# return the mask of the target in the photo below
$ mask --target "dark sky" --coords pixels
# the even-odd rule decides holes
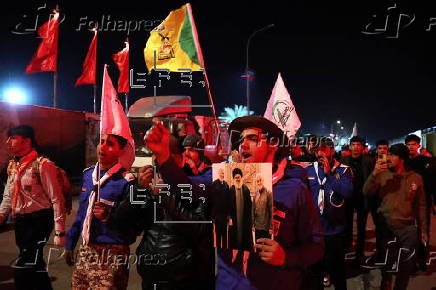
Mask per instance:
[[[245,68],[245,47],[248,36],[255,30],[274,22],[274,27],[258,34],[252,39],[250,50],[250,66],[257,73],[252,85],[251,109],[262,115],[279,71],[282,75],[303,125],[302,133],[326,134],[333,122],[340,118],[349,134],[354,122],[358,123],[360,133],[372,142],[381,137],[393,138],[420,129],[436,125],[435,109],[436,83],[436,10],[429,5],[399,1],[272,1],[251,1],[191,1],[193,11],[218,114],[227,106],[246,103],[245,82],[241,77]],[[171,10],[179,8],[184,1],[124,1],[112,2],[44,1],[13,1],[2,9],[1,28],[0,88],[16,85],[28,88],[32,104],[52,106],[52,73],[24,74],[24,70],[39,43],[36,34],[13,34],[14,26],[34,22],[38,7],[45,3],[51,8],[58,2],[65,19],[60,28],[59,57],[59,108],[92,112],[92,86],[73,87],[75,80],[81,74],[82,64],[93,34],[84,29],[77,31],[81,17],[101,21],[103,14],[113,20],[162,21]],[[99,34],[98,53],[98,96],[101,91],[102,67],[104,63],[110,64],[110,73],[115,84],[118,74],[110,56],[122,48],[127,31],[103,31]],[[190,88],[180,84],[177,74],[172,74],[171,80],[158,90],[158,94],[190,94],[194,104],[207,104],[207,94],[201,86]],[[131,44],[130,66],[137,72],[146,72],[143,51],[149,32],[143,29],[128,34]],[[149,88],[132,90],[130,104],[140,97],[153,95],[151,82]],[[362,33],[368,23],[372,22],[367,31],[383,27],[389,12],[387,30],[376,35]],[[39,11],[41,24],[47,20],[48,9]],[[434,23],[433,30],[426,31],[430,23]],[[201,80],[201,75],[195,74],[194,80]],[[209,109],[197,112],[210,114]],[[395,2],[396,8],[388,10]]]

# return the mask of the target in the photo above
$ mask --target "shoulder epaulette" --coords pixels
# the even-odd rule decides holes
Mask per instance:
[[[132,173],[128,171],[124,171],[122,174],[122,175],[124,178],[124,179],[128,181],[128,182],[133,181],[136,179],[133,173]]]

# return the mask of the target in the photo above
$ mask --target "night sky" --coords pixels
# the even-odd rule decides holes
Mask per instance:
[[[301,133],[326,134],[337,119],[341,119],[348,136],[354,122],[358,123],[359,133],[372,142],[379,138],[391,138],[436,125],[435,109],[436,81],[436,9],[421,3],[409,4],[403,1],[318,1],[263,1],[257,5],[254,1],[191,1],[193,11],[218,114],[227,106],[246,104],[244,71],[245,67],[245,49],[247,38],[254,31],[274,22],[274,27],[259,33],[252,39],[250,50],[250,66],[256,75],[251,88],[251,108],[258,116],[263,114],[278,73],[282,74],[302,123]],[[110,16],[111,20],[138,20],[155,21],[164,20],[170,11],[178,8],[185,3],[181,1],[125,1],[115,3],[66,1],[14,1],[2,8],[1,29],[0,88],[19,86],[28,89],[31,104],[52,106],[52,72],[25,75],[24,71],[39,43],[36,34],[12,34],[18,22],[31,27],[39,8],[45,3],[52,9],[58,2],[64,19],[59,31],[59,108],[92,112],[92,86],[88,85],[75,88],[73,84],[82,71],[82,65],[93,34],[83,28],[77,32],[81,17],[100,22],[103,15]],[[100,31],[98,46],[98,97],[101,91],[102,68],[104,63],[110,64],[110,74],[115,84],[119,75],[110,56],[124,47],[123,41],[128,36],[131,44],[130,67],[139,72],[146,72],[143,51],[150,32],[143,29],[139,31]],[[191,88],[179,84],[180,78],[172,73],[171,80],[158,89],[158,95],[175,94],[191,95],[194,104],[207,104],[207,94],[200,85]],[[153,84],[150,76],[150,86],[145,89],[131,90],[130,105],[139,98],[153,95]],[[361,33],[370,22],[367,32],[373,33],[375,28],[383,28],[388,12],[390,16],[386,31],[379,31],[378,35]],[[49,9],[39,10],[39,26],[48,19]],[[210,110],[203,109],[195,112],[210,115]],[[194,80],[201,81],[201,74],[194,74]],[[431,23],[435,23],[430,31],[426,31]],[[387,11],[395,2],[397,7]]]

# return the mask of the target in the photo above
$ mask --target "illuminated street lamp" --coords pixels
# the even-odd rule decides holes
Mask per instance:
[[[6,102],[17,104],[26,104],[27,100],[27,98],[26,94],[24,90],[19,88],[9,88],[4,90],[3,97]]]

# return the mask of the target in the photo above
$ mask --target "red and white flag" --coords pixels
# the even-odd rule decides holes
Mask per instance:
[[[94,33],[95,33],[90,45],[88,52],[85,58],[85,60],[83,64],[83,71],[81,76],[76,80],[75,85],[76,86],[87,84],[96,84],[96,74],[97,52],[97,31],[95,28]]]
[[[281,129],[284,131],[289,138],[296,135],[297,131],[301,127],[301,123],[289,94],[288,90],[286,88],[280,73],[279,73],[265,112],[264,117],[273,122]]]
[[[129,44],[127,40],[125,43],[125,48],[112,56],[114,61],[117,65],[120,73],[118,81],[118,93],[128,93],[129,91]]]
[[[126,139],[128,143],[125,148],[125,152],[121,157],[119,161],[124,168],[128,170],[131,168],[135,158],[135,152],[134,150],[135,146],[129,125],[128,119],[118,98],[117,93],[113,85],[110,77],[107,71],[107,65],[105,65],[104,70],[102,93],[101,108],[100,134],[112,134],[120,136]]]
[[[27,67],[25,72],[28,74],[46,71],[56,71],[57,69],[58,36],[59,26],[59,13],[55,10],[52,18],[41,26],[38,30],[38,34],[42,40],[38,48]]]

